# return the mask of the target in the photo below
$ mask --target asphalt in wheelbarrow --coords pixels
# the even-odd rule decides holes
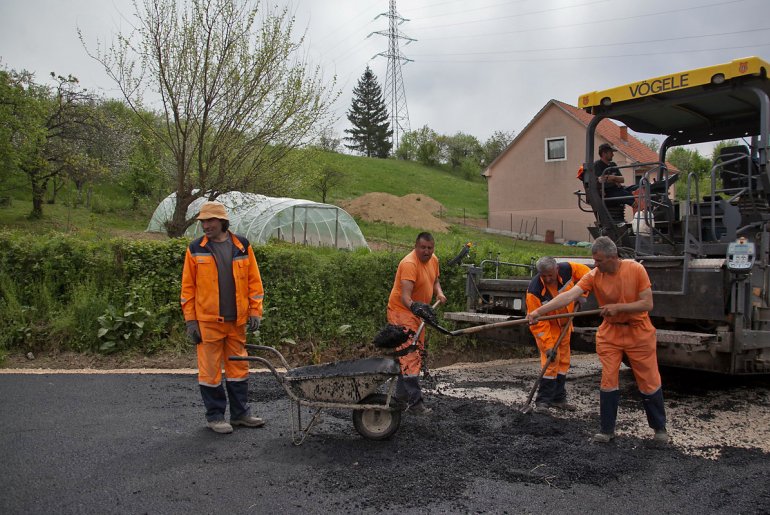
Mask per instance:
[[[374,374],[397,375],[401,371],[398,364],[393,358],[376,357],[360,359],[341,361],[323,364],[306,366],[290,369],[285,375],[286,380],[300,380],[318,378],[349,377],[354,377],[362,375]]]

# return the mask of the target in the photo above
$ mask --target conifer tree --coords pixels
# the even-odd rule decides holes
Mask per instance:
[[[353,91],[353,99],[351,108],[348,112],[347,117],[353,127],[344,131],[351,136],[343,138],[351,144],[344,145],[349,149],[357,151],[369,157],[385,158],[389,156],[392,146],[392,131],[389,126],[387,109],[382,97],[382,91],[372,70],[368,66]]]

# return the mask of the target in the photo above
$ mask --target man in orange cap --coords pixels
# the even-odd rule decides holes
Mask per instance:
[[[619,384],[619,369],[624,353],[628,358],[641,395],[649,426],[654,430],[654,440],[663,444],[670,441],[666,428],[666,420],[661,383],[656,354],[656,331],[650,320],[648,313],[653,307],[653,297],[649,277],[643,266],[635,260],[619,260],[616,244],[609,238],[603,236],[596,239],[592,246],[592,253],[596,268],[581,278],[575,287],[558,295],[550,302],[528,313],[527,318],[532,323],[537,323],[539,317],[568,305],[585,292],[593,292],[601,308],[604,319],[596,334],[596,350],[602,365],[600,396],[600,411],[601,431],[594,436],[594,442],[606,443],[615,438],[615,425],[620,397]]]
[[[414,302],[429,304],[434,295],[441,304],[446,302],[439,280],[439,267],[438,258],[434,255],[435,241],[430,233],[422,232],[417,237],[413,251],[403,258],[399,264],[387,307],[387,319],[390,324],[403,326],[415,332],[423,321],[411,311]],[[421,353],[424,349],[424,330],[419,337],[418,349],[398,357],[402,371],[397,384],[397,396],[406,400],[409,410],[417,414],[426,414],[432,411],[424,405],[418,377],[422,367],[422,357]],[[395,350],[399,351],[407,349],[411,343],[411,340]]]
[[[263,287],[258,265],[248,240],[229,231],[229,218],[224,205],[215,201],[204,202],[197,219],[202,223],[204,236],[191,241],[186,252],[182,278],[181,304],[186,324],[187,336],[197,347],[199,385],[206,412],[207,426],[217,433],[231,433],[234,426],[260,427],[265,424],[260,418],[252,416],[248,401],[248,361],[229,361],[227,356],[246,356],[246,331],[255,332],[259,328],[263,312]],[[229,400],[230,422],[225,421],[225,412]],[[224,362],[226,387],[222,385],[222,366]]]

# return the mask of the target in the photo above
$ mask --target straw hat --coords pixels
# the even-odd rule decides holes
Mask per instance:
[[[215,201],[208,201],[203,204],[197,219],[199,220],[203,220],[215,218],[225,220],[229,220],[227,212],[224,205],[222,203]]]

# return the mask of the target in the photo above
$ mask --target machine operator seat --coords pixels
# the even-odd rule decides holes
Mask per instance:
[[[734,160],[742,155],[746,157],[733,162],[728,163],[722,166],[720,172],[724,190],[734,190],[744,188],[757,189],[758,170],[753,160],[749,157],[750,155],[748,147],[744,145],[737,145],[735,146],[723,147],[720,151],[717,162],[724,162]]]

